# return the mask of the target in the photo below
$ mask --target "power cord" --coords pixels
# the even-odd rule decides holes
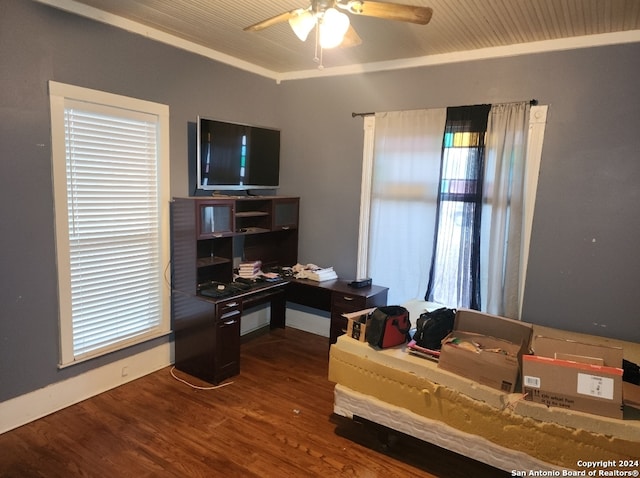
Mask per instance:
[[[224,383],[216,386],[204,387],[195,385],[175,375],[174,371],[176,366],[173,366],[170,371],[171,376],[178,381],[189,386],[194,389],[201,390],[213,390],[221,388],[230,385],[234,383],[233,381]]]

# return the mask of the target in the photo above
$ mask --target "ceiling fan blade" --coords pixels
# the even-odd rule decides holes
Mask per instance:
[[[243,29],[245,31],[259,31],[279,23],[282,23],[287,21],[291,18],[296,15],[299,9],[298,9],[282,13],[249,26]]]
[[[340,47],[345,48],[356,46],[361,44],[362,40],[351,24],[344,37],[343,41],[340,45]]]
[[[363,0],[355,0],[346,2],[346,10],[353,14],[380,18],[413,23],[422,25],[426,25],[431,19],[433,11],[430,7],[424,7],[380,2]]]

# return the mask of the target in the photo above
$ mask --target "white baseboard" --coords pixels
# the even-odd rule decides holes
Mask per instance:
[[[103,366],[92,370],[75,377],[52,384],[43,388],[0,403],[0,434],[13,429],[96,395],[156,371],[172,364],[172,343],[166,343],[152,349]]]

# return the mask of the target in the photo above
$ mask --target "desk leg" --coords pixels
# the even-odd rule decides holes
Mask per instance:
[[[286,314],[286,296],[284,290],[272,296],[270,308],[271,306],[270,329],[280,328],[285,328]]]

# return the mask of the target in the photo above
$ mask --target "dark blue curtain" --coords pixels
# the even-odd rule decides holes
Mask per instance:
[[[491,104],[448,108],[443,143],[440,173],[440,187],[438,193],[436,227],[433,252],[428,285],[424,300],[442,303],[451,307],[463,307],[480,310],[480,234],[485,140],[488,116]]]

